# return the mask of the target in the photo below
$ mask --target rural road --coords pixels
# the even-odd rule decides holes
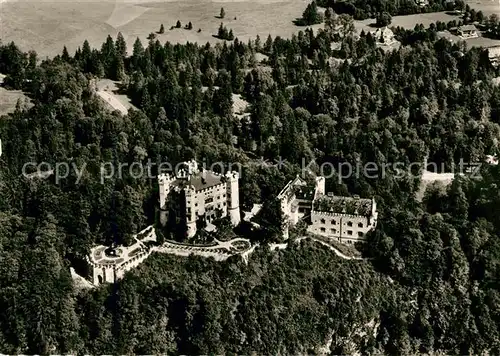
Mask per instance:
[[[306,236],[299,238],[296,241],[297,243],[301,240],[308,238],[310,238],[314,241],[319,243],[327,247],[331,250],[339,257],[346,260],[363,260],[363,258],[359,257],[354,257],[348,256],[344,254],[336,248],[333,246],[319,239],[314,238],[310,236]]]

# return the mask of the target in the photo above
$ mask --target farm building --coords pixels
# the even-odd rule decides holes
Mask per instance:
[[[475,38],[479,36],[478,33],[478,31],[475,25],[463,25],[465,26],[460,26],[457,31],[458,35],[464,39],[473,38]]]

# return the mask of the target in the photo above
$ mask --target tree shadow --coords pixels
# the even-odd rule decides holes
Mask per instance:
[[[304,27],[308,26],[302,18],[296,18],[296,19],[292,21],[296,26]]]

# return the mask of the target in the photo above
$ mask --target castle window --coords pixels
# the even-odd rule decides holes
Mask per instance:
[[[364,233],[362,232],[358,232],[358,236],[361,237],[365,236],[364,235]]]
[[[223,194],[223,198],[227,197],[226,196],[226,194]]]
[[[205,199],[205,204],[213,202],[213,198],[212,197],[208,197],[210,198]]]
[[[332,225],[336,225],[336,220],[332,220],[331,223]]]
[[[347,231],[348,235],[352,235],[353,233],[353,231],[351,230],[349,230]]]
[[[320,220],[321,224],[325,224],[326,223],[325,219],[322,219]]]
[[[220,200],[221,197],[219,196],[221,195],[217,196],[217,200]]]
[[[361,228],[363,228],[363,223],[358,223],[358,227]]]
[[[322,227],[323,228],[320,228],[321,233],[322,232],[325,232],[326,230],[326,229]]]
[[[331,229],[331,233],[335,233],[334,234],[338,231],[335,229]]]
[[[198,203],[195,203],[195,207],[199,206],[198,205]]]
[[[226,206],[226,202],[223,202],[223,205]]]
[[[352,225],[354,224],[350,221],[346,224],[350,227],[354,226]]]

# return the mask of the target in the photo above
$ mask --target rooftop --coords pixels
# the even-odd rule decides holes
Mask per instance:
[[[372,31],[370,32],[372,36],[391,35],[393,35],[393,31],[388,28],[389,27],[381,27],[383,28],[378,28],[374,31]]]
[[[215,174],[214,172],[205,170],[204,172],[196,172],[185,179],[179,178],[175,180],[172,184],[180,188],[184,188],[190,186],[194,187],[195,191],[199,191],[208,188],[224,183],[225,177],[222,175]]]
[[[321,212],[337,213],[342,214],[357,215],[366,216],[370,216],[372,209],[372,199],[363,199],[355,197],[347,197],[335,196],[323,195],[318,199],[314,201],[313,206],[313,210]]]
[[[475,25],[463,25],[465,26],[461,26],[457,29],[460,31],[477,31],[477,29]]]
[[[296,186],[295,189],[295,194],[297,199],[306,200],[310,200],[312,201],[314,199],[315,187],[309,186]]]

